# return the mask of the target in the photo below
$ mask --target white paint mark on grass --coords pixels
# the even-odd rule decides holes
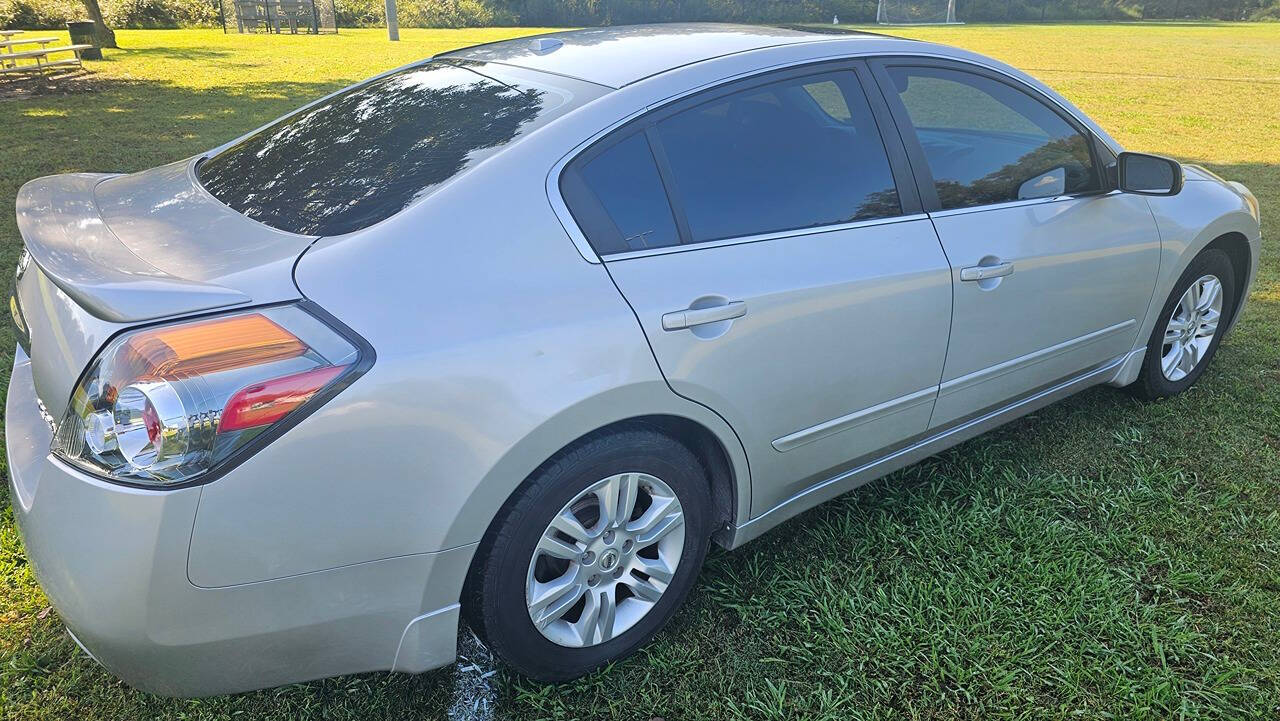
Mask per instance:
[[[496,673],[496,664],[492,655],[484,644],[470,628],[464,628],[460,636],[457,662],[454,671],[454,689],[453,700],[446,717],[451,721],[492,721],[496,710],[497,690],[494,684]]]

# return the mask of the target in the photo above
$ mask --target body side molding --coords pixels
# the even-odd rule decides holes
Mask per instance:
[[[727,548],[732,549],[742,545],[798,514],[875,479],[914,463],[1082,390],[1109,381],[1128,357],[1128,352],[1099,366],[1009,404],[929,435],[909,445],[869,461],[809,487],[747,522],[736,527],[725,539]]]

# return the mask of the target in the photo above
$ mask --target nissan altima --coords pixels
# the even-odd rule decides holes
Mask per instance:
[[[1129,152],[1063,97],[1022,72],[969,51],[876,35],[720,24],[587,28],[447,52],[343,89],[197,157],[134,174],[65,174],[27,182],[15,204],[24,249],[9,307],[20,339],[7,396],[5,430],[13,507],[38,579],[77,642],[112,673],[146,691],[185,696],[220,694],[360,671],[421,672],[452,663],[463,618],[514,671],[545,681],[568,680],[635,651],[666,625],[691,590],[711,541],[732,549],[810,507],[1070,394],[1103,383],[1152,399],[1179,394],[1199,379],[1244,304],[1259,261],[1259,204],[1244,186],[1160,156]]]

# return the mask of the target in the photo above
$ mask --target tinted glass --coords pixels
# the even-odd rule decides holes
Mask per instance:
[[[1088,140],[1048,106],[1010,85],[978,75],[949,69],[900,67],[888,69],[919,139],[932,172],[942,207],[948,209],[1023,199],[1095,192],[1102,187],[1090,154]]]
[[[661,247],[679,244],[680,240],[664,188],[649,145],[643,132],[639,132],[595,155],[566,175],[562,185],[566,201],[571,206],[576,220],[599,254],[604,254]]]
[[[488,67],[468,68],[438,61],[409,68],[352,88],[250,136],[199,165],[199,179],[215,197],[246,216],[282,230],[309,235],[334,235],[354,231],[385,219],[481,159],[573,105],[574,93],[567,89],[506,78],[499,82]]]
[[[656,127],[671,169],[674,189],[687,216],[692,243],[898,215],[901,210],[886,154],[868,105],[852,73],[843,72],[806,77],[754,88],[703,104],[661,121]]]
[[[1137,154],[1128,154],[1122,159],[1125,190],[1165,193],[1171,191],[1176,183],[1176,170],[1172,162],[1165,159]]]

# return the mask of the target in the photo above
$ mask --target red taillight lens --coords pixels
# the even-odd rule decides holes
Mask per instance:
[[[235,393],[227,403],[219,424],[219,433],[245,429],[274,423],[305,402],[345,370],[345,366],[330,366],[270,380],[252,385]]]
[[[159,442],[163,428],[157,412],[151,403],[147,402],[143,411],[142,416],[149,442],[154,444]]]

